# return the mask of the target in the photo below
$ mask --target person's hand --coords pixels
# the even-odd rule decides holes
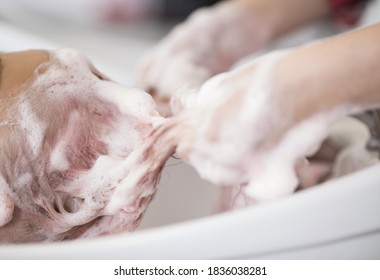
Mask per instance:
[[[349,112],[349,107],[341,106],[335,98],[320,100],[318,84],[310,83],[315,77],[300,73],[296,77],[297,62],[289,63],[289,58],[295,51],[273,53],[263,57],[246,66],[229,73],[220,74],[206,82],[200,89],[197,96],[179,96],[178,98],[185,107],[191,107],[177,116],[182,119],[185,130],[177,150],[178,154],[196,168],[200,175],[218,185],[226,186],[248,184],[246,191],[249,196],[258,201],[271,199],[283,195],[292,193],[300,182],[295,169],[305,172],[303,166],[306,157],[313,155],[327,136],[330,123]],[[318,66],[308,65],[311,69]]]
[[[153,96],[161,112],[166,115],[170,114],[168,106],[171,97],[177,89],[185,86],[195,88],[211,77],[227,70],[241,58],[258,50],[277,38],[296,28],[320,18],[329,13],[329,6],[326,1],[314,0],[295,1],[291,0],[235,0],[233,1],[224,1],[209,8],[203,8],[196,11],[183,23],[178,26],[152,51],[147,55],[141,64],[137,73],[137,86],[142,88]]]
[[[331,124],[340,118],[350,114],[356,114],[380,106],[380,85],[378,77],[380,67],[374,58],[379,56],[380,50],[378,42],[380,34],[380,24],[372,26],[319,42],[284,52],[272,53],[230,73],[222,74],[209,80],[201,87],[197,96],[179,96],[172,101],[175,107],[193,107],[179,114],[184,129],[177,151],[186,160],[205,178],[219,185],[230,185],[247,184],[246,193],[256,200],[264,200],[290,193],[297,187],[299,180],[294,169],[302,170],[302,161],[316,152],[327,135]],[[334,173],[345,173],[347,169],[356,169],[344,164],[348,154],[344,153],[336,158],[343,163],[341,170],[333,170]],[[373,155],[369,155],[363,162],[369,162]],[[355,154],[357,150],[354,146],[349,153]]]
[[[227,70],[242,56],[262,46],[267,37],[265,28],[258,28],[256,32],[247,31],[247,27],[251,30],[255,25],[255,14],[251,13],[248,20],[246,11],[238,5],[234,5],[232,1],[209,8],[203,8],[193,13],[186,21],[175,28],[158,46],[145,56],[137,73],[137,85],[150,93],[158,104],[161,112],[166,115],[170,112],[168,107],[171,96],[181,87],[198,87],[205,81],[216,74]]]

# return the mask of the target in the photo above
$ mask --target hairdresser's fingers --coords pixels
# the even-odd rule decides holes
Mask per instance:
[[[176,90],[184,86],[199,86],[214,75],[225,71],[229,69],[237,59],[241,57],[240,51],[246,44],[237,48],[232,42],[240,38],[246,40],[243,37],[244,32],[236,32],[234,26],[239,27],[239,22],[241,19],[241,11],[232,5],[219,5],[216,7],[206,8],[195,11],[187,20],[174,28],[151,52],[146,55],[137,71],[136,85],[153,95],[156,101],[169,100]],[[223,33],[227,30],[232,33],[230,37]]]
[[[295,167],[296,173],[299,179],[299,186],[302,188],[307,188],[313,186],[322,182],[326,180],[331,174],[334,161],[338,151],[327,139],[322,144],[318,151],[312,156],[298,161]]]
[[[299,186],[302,188],[307,188],[318,184],[322,182],[327,179],[330,174],[331,174],[332,170],[333,163],[318,161],[311,161],[307,167],[297,174],[300,182],[299,181]]]
[[[158,105],[160,112],[164,111],[168,112],[169,110],[171,100],[173,95],[181,88],[197,88],[206,80],[210,77],[211,73],[206,67],[194,64],[189,57],[177,57],[169,57],[164,59],[160,57],[154,57],[151,62],[144,62],[149,64],[143,67],[143,71],[137,81],[139,87],[150,93]]]
[[[339,149],[328,140],[330,139],[326,139],[322,144],[318,151],[315,154],[308,158],[311,161],[320,161],[333,162],[339,152]]]

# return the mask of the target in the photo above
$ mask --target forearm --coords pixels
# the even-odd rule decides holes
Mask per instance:
[[[260,18],[261,25],[258,27],[267,29],[270,34],[270,39],[272,40],[277,38],[292,30],[319,19],[329,14],[330,10],[328,0],[237,0],[229,2],[231,5],[235,5],[247,14],[247,24],[249,22],[250,13]],[[258,26],[249,26],[254,31]]]
[[[292,98],[296,98],[303,107],[299,111],[299,118],[303,119],[306,115],[329,110],[344,105],[355,110],[363,110],[378,107],[380,103],[380,23],[371,27],[358,30],[310,45],[302,47],[291,53],[284,60],[276,71],[279,88],[290,94]]]
[[[230,0],[217,5],[215,14],[219,14],[228,13],[230,18],[236,18],[228,23],[230,25],[224,31],[223,36],[228,39],[230,37],[234,38],[234,44],[239,46],[239,50],[228,50],[236,55],[234,58],[236,60],[266,45],[274,40],[291,31],[306,24],[322,18],[330,13],[330,8],[327,0]],[[233,32],[235,36],[229,36],[228,32]]]
[[[378,107],[380,106],[380,23],[369,28],[357,31],[342,37],[339,41],[335,42],[336,46],[343,54],[338,57],[339,62],[337,71],[342,74],[338,77],[340,84],[344,87],[343,96],[344,100],[352,104],[360,106],[367,109]],[[350,66],[347,65],[349,62]]]

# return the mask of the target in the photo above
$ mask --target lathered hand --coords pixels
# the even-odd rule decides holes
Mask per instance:
[[[204,8],[196,11],[183,23],[179,25],[158,45],[143,59],[137,74],[137,86],[142,88],[152,95],[164,114],[170,114],[168,105],[171,97],[176,90],[184,86],[191,87],[198,87],[205,81],[216,74],[227,70],[241,57],[256,50],[266,42],[269,32],[263,27],[256,11],[247,12],[244,6],[234,1],[229,1],[210,8]]]
[[[318,91],[310,85],[305,86],[303,77],[285,79],[285,73],[295,73],[294,64],[288,64],[288,60],[300,50],[272,53],[241,68],[231,72],[218,75],[205,83],[196,96],[192,95],[188,98],[181,96],[177,97],[184,107],[191,107],[178,115],[187,131],[183,136],[177,152],[194,167],[202,177],[222,186],[248,184],[245,190],[250,197],[257,201],[267,200],[292,193],[300,182],[295,169],[300,169],[305,158],[314,154],[328,134],[330,124],[353,110],[346,102],[336,103],[335,97],[318,103]]]

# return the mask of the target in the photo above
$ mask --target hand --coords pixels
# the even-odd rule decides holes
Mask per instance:
[[[227,70],[242,56],[261,47],[266,40],[268,32],[265,27],[259,28],[254,19],[255,13],[248,13],[239,5],[234,4],[234,1],[229,1],[210,8],[204,8],[197,11],[190,16],[188,20],[178,26],[153,50],[147,55],[141,64],[137,74],[137,85],[150,93],[158,104],[161,112],[166,116],[169,112],[168,107],[171,96],[180,88],[184,86],[191,87],[198,87],[205,81],[216,74]],[[254,26],[258,28],[256,32],[250,30]]]
[[[340,104],[336,98],[324,99],[323,103],[315,101],[321,98],[317,84],[304,83],[316,77],[301,73],[296,76],[297,62],[289,63],[289,58],[298,52],[293,50],[273,53],[232,72],[219,75],[206,82],[200,89],[191,108],[181,113],[178,117],[182,119],[185,130],[177,150],[178,154],[195,167],[202,177],[222,186],[248,184],[246,191],[249,196],[258,201],[272,199],[279,196],[292,193],[300,182],[295,169],[300,166],[306,157],[314,154],[327,136],[330,123],[349,112],[350,108]],[[307,65],[312,69],[314,65]],[[181,99],[186,103],[186,98]]]

